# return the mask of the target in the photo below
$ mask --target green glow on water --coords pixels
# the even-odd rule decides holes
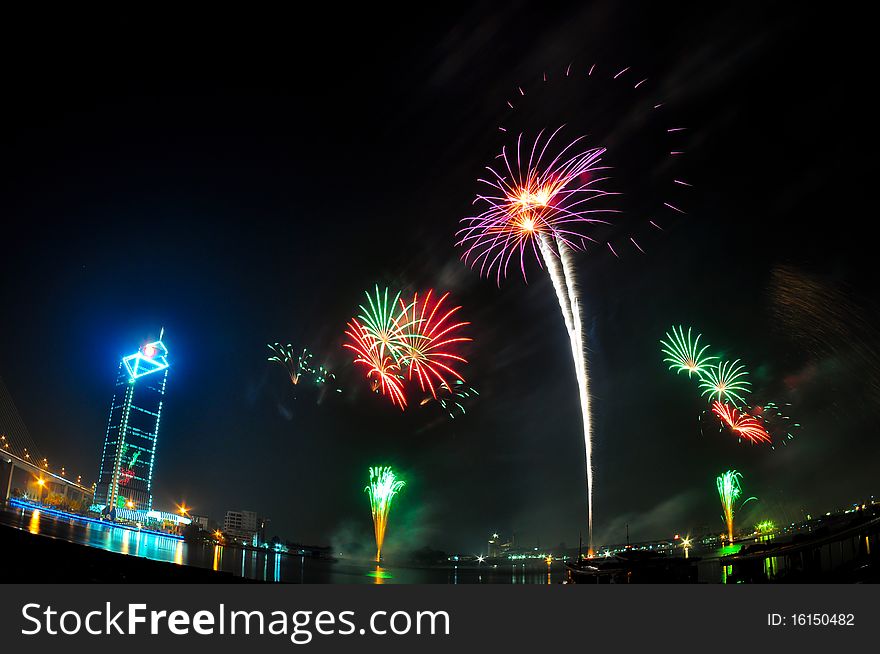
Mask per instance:
[[[376,570],[372,570],[366,573],[366,576],[374,578],[384,579],[388,579],[393,578],[393,575],[381,568],[377,568]]]

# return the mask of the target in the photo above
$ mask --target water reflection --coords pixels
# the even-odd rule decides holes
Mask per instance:
[[[29,525],[29,532],[32,534],[40,534],[40,516],[41,514],[39,510],[36,510],[32,513]]]
[[[777,557],[773,556],[764,559],[764,573],[767,579],[771,580],[775,578],[779,570],[778,562]]]
[[[561,583],[564,571],[562,565],[547,566],[544,562],[493,566],[457,566],[429,568],[381,565],[363,560],[344,559],[332,561],[266,551],[244,550],[223,545],[188,543],[174,538],[97,522],[90,523],[30,509],[0,507],[0,522],[24,531],[119,553],[180,565],[196,566],[228,574],[273,582],[358,584],[419,583],[493,584],[502,583],[527,583],[534,584]]]
[[[377,564],[374,571],[369,572],[367,575],[374,578],[374,584],[380,585],[385,583],[385,580],[390,578],[393,576],[380,566]]]

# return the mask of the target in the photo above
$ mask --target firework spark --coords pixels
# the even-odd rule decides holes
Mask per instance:
[[[712,410],[719,419],[737,435],[755,444],[772,442],[772,438],[759,420],[748,414],[739,411],[730,404],[715,400],[712,405]]]
[[[432,291],[428,291],[420,300],[417,292],[409,305],[400,300],[403,324],[413,325],[412,333],[402,335],[403,345],[401,349],[400,361],[401,367],[407,368],[409,379],[417,378],[422,391],[429,391],[433,398],[437,398],[435,383],[449,387],[446,377],[450,375],[460,382],[465,380],[452,366],[456,363],[467,363],[463,357],[449,351],[450,345],[473,340],[467,337],[457,336],[458,330],[470,323],[464,322],[455,322],[452,318],[461,307],[455,307],[446,311],[440,307],[450,294],[448,292],[432,303]]]
[[[425,396],[419,404],[423,406],[435,400],[444,411],[446,411],[451,419],[455,419],[457,410],[464,416],[466,413],[464,401],[473,397],[479,396],[479,392],[474,388],[469,386],[464,382],[456,379],[452,384],[451,388],[444,383],[439,386],[437,396],[433,397],[431,395]]]
[[[303,349],[299,355],[295,355],[293,346],[291,344],[283,345],[279,343],[266,345],[273,352],[273,356],[268,357],[267,361],[277,362],[285,368],[293,385],[298,385],[302,375],[315,373],[309,365],[313,355],[307,349]]]
[[[729,543],[733,543],[734,537],[734,521],[735,503],[742,493],[741,482],[742,474],[734,470],[730,470],[723,473],[716,478],[716,485],[723,510],[722,519],[725,523],[728,531],[728,535]],[[742,502],[739,508],[741,509],[748,501],[756,499],[755,497],[751,497]]]
[[[745,404],[745,400],[742,394],[748,393],[751,384],[745,378],[748,373],[738,359],[732,362],[725,361],[709,367],[703,372],[700,384],[703,396],[707,395],[710,402],[714,400],[731,403],[736,406]]]
[[[692,328],[689,326],[686,337],[682,325],[677,328],[673,326],[670,333],[665,334],[669,342],[661,340],[662,353],[666,355],[664,362],[669,363],[669,369],[679,373],[685,370],[690,378],[693,374],[701,375],[717,357],[706,355],[705,352],[710,345],[699,346],[702,335],[698,334],[696,338],[692,338]]]
[[[782,406],[771,401],[763,404],[752,406],[748,411],[751,416],[759,421],[776,444],[787,445],[788,441],[793,439],[795,433],[801,429],[801,424],[795,421],[784,411]],[[785,407],[790,407],[791,403],[785,403]]]
[[[388,521],[388,517],[393,499],[404,485],[405,481],[398,479],[390,466],[369,468],[370,483],[364,490],[368,494],[370,502],[377,550],[376,556],[377,563],[381,560],[381,553]]]
[[[593,479],[589,383],[583,330],[571,252],[583,248],[587,241],[596,242],[589,234],[591,226],[607,223],[596,215],[609,209],[591,209],[590,200],[612,194],[597,188],[605,179],[596,175],[604,147],[578,151],[583,136],[564,146],[554,156],[549,148],[561,127],[544,140],[542,130],[524,158],[522,135],[517,139],[515,154],[503,149],[500,157],[504,167],[500,173],[489,167],[492,178],[481,181],[492,189],[485,195],[478,195],[474,204],[481,203],[487,207],[479,216],[462,219],[464,226],[458,233],[458,245],[465,249],[462,259],[475,268],[479,263],[480,274],[490,276],[494,273],[498,284],[507,273],[511,259],[517,255],[524,279],[526,254],[529,250],[542,266],[548,269],[557,297],[569,337],[578,385],[584,432],[589,546],[592,550],[592,483]]]
[[[385,347],[375,339],[372,332],[362,325],[355,318],[348,323],[348,329],[345,333],[350,340],[342,345],[355,353],[354,363],[367,367],[366,378],[370,380],[374,391],[378,391],[390,398],[393,404],[398,405],[403,410],[407,404],[402,383],[403,378],[398,364],[394,357],[386,351]]]

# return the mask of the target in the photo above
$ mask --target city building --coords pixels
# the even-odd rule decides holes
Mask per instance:
[[[145,344],[136,352],[122,358],[119,365],[103,448],[94,504],[102,508],[152,512],[152,482],[159,429],[168,373],[168,351],[162,340],[164,328],[156,340]]]
[[[228,510],[224,520],[224,527],[223,531],[233,539],[247,545],[259,546],[266,541],[265,529],[269,519],[261,517],[254,511],[242,511]]]
[[[487,554],[489,558],[494,558],[501,557],[508,553],[514,546],[514,539],[512,538],[508,541],[503,540],[497,532],[492,534],[492,537],[488,540]]]
[[[212,522],[208,516],[198,515],[190,513],[189,516],[193,524],[197,524],[203,531],[212,531],[211,526]]]

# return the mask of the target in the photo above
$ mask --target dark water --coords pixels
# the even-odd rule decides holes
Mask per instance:
[[[509,564],[497,566],[434,568],[420,568],[384,565],[379,569],[374,562],[341,559],[335,562],[293,555],[183,542],[179,540],[103,524],[96,524],[44,514],[37,510],[11,507],[0,509],[0,523],[32,533],[128,555],[172,563],[226,571],[238,576],[261,581],[303,583],[375,584],[387,583],[490,584],[545,584],[560,583],[563,578],[562,563],[557,561],[550,563]]]

